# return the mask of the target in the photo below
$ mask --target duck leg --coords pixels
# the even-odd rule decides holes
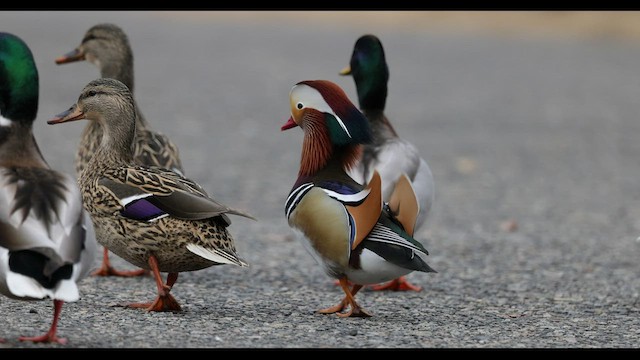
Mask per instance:
[[[156,281],[158,296],[153,303],[135,303],[126,305],[127,307],[140,308],[144,308],[148,311],[157,311],[161,312],[166,311],[181,311],[181,307],[175,299],[170,293],[170,291],[177,280],[178,276],[178,273],[169,273],[167,277],[167,283],[164,284],[159,270],[157,260],[152,254],[148,261],[155,279]]]
[[[117,270],[111,266],[109,258],[109,251],[105,246],[103,249],[103,261],[101,267],[91,275],[98,276],[112,276],[127,277],[144,276],[150,273],[146,270],[142,269],[127,271],[123,271]]]
[[[385,284],[375,285],[368,287],[372,290],[377,291],[385,290],[400,291],[413,291],[420,292],[422,289],[422,287],[411,284],[404,276],[402,276],[389,282]]]
[[[343,317],[370,317],[371,315],[358,305],[355,300],[354,295],[364,286],[355,283],[351,289],[349,289],[349,282],[346,277],[339,278],[340,285],[345,293],[346,297],[342,299],[340,303],[332,307],[324,309],[319,310],[318,313],[326,314],[337,313],[338,316]],[[348,305],[352,308],[346,313],[341,313]]]
[[[63,305],[63,301],[59,300],[54,300],[54,315],[52,323],[50,328],[48,332],[41,336],[33,337],[20,337],[19,340],[22,341],[31,341],[35,343],[43,342],[44,343],[48,343],[52,342],[62,344],[67,344],[67,338],[58,338],[56,335],[57,325],[60,313]]]

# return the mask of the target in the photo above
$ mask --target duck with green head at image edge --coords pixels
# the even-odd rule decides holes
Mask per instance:
[[[255,219],[244,212],[227,207],[215,201],[198,184],[171,170],[158,167],[137,165],[133,160],[132,144],[135,134],[135,108],[132,94],[124,84],[114,79],[101,78],[90,82],[82,91],[76,103],[71,108],[48,121],[49,125],[84,119],[99,123],[103,130],[100,146],[83,171],[79,181],[84,205],[92,218],[98,242],[134,265],[151,271],[156,281],[158,296],[153,303],[135,303],[124,306],[142,308],[151,311],[181,311],[180,306],[170,292],[180,272],[200,270],[214,265],[229,264],[245,267],[249,265],[237,255],[233,238],[227,228],[231,223],[227,215],[232,214]],[[168,272],[166,285],[162,280],[160,272]]]
[[[59,57],[54,61],[58,64],[65,64],[85,60],[97,66],[103,78],[111,78],[121,81],[133,92],[134,88],[134,71],[132,50],[127,36],[121,28],[113,24],[106,23],[93,26],[86,32],[80,45],[75,49]],[[184,175],[177,146],[165,135],[151,129],[148,123],[136,105],[136,134],[134,146],[134,160],[141,165],[156,166],[170,169]],[[99,147],[102,131],[98,122],[89,122],[83,132],[75,159],[76,173],[79,177],[93,155]],[[93,274],[99,276],[121,276],[125,277],[144,275],[148,272],[142,270],[124,271],[113,268],[110,262],[108,249],[104,247],[102,266]]]
[[[382,192],[384,201],[388,201],[399,179],[406,177],[416,194],[420,211],[415,226],[415,231],[419,230],[425,222],[434,201],[435,187],[434,179],[430,168],[426,161],[422,158],[414,145],[399,136],[388,119],[384,112],[387,97],[389,72],[382,43],[376,36],[368,34],[360,37],[355,43],[349,66],[340,71],[340,75],[352,75],[357,89],[360,110],[365,114],[371,126],[373,138],[372,144],[365,144],[361,159],[351,171],[350,175],[360,183],[365,183],[372,176],[374,169],[379,173],[382,181]],[[421,287],[411,284],[403,276],[388,283],[370,287],[374,290],[389,290],[402,291],[409,290],[420,291]]]
[[[342,317],[366,317],[371,315],[357,304],[354,297],[363,285],[375,284],[390,280],[414,271],[435,272],[425,261],[428,252],[412,235],[418,212],[416,199],[411,187],[401,182],[394,190],[389,202],[383,204],[380,177],[375,170],[370,182],[364,187],[349,176],[347,172],[356,162],[362,149],[362,145],[371,142],[371,135],[367,119],[349,100],[343,90],[333,83],[325,80],[301,81],[290,90],[291,116],[281,130],[300,127],[304,133],[300,166],[298,177],[286,201],[285,212],[289,225],[296,231],[311,254],[323,267],[325,273],[338,280],[346,296],[338,305],[318,311],[325,314],[336,313]]]
[[[32,126],[37,114],[39,95],[39,82],[38,73],[31,51],[21,39],[12,34],[0,31],[0,293],[12,299],[27,300],[52,299],[54,314],[50,329],[43,336],[29,337],[19,337],[20,341],[67,343],[66,339],[57,337],[57,325],[64,302],[76,302],[80,296],[77,282],[86,277],[90,271],[97,252],[97,248],[90,219],[82,207],[81,196],[75,178],[51,169],[42,155],[32,131]]]

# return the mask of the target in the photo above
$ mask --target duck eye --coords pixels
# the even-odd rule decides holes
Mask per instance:
[[[92,90],[90,90],[87,94],[88,97],[91,97],[96,95],[97,94],[96,91]]]
[[[297,109],[301,109],[305,107],[304,106],[302,103],[297,103]]]

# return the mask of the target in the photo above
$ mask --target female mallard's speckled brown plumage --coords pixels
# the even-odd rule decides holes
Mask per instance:
[[[93,26],[86,33],[80,45],[72,51],[56,59],[56,63],[61,64],[83,60],[87,60],[100,68],[102,78],[112,78],[122,82],[133,92],[134,88],[133,59],[132,51],[127,37],[123,30],[116,25],[107,23]],[[136,110],[136,133],[134,147],[134,161],[140,165],[157,166],[184,173],[179,157],[178,147],[164,134],[151,130],[146,120],[134,102]],[[102,135],[102,130],[98,122],[89,122],[85,128],[82,134],[75,160],[76,172],[79,177],[93,155],[97,151]],[[105,247],[102,267],[94,274],[104,276],[129,276],[142,275],[143,271],[120,271],[111,267],[108,256],[108,251]]]
[[[196,183],[170,170],[152,166],[141,166],[134,163],[131,147],[135,134],[135,108],[131,93],[125,85],[117,80],[102,78],[91,82],[84,88],[76,104],[48,122],[54,124],[82,119],[98,122],[104,131],[100,146],[85,168],[79,181],[85,207],[91,215],[95,228],[97,241],[134,265],[153,271],[158,287],[158,299],[152,304],[131,304],[136,307],[143,306],[152,311],[181,310],[169,292],[179,272],[199,270],[213,265],[228,264],[247,266],[246,262],[237,256],[233,239],[226,228],[231,224],[226,214],[233,214],[250,217],[246,214],[217,203]],[[169,272],[166,285],[162,283],[159,271]]]
[[[435,188],[433,175],[426,161],[422,158],[414,145],[399,136],[388,119],[384,112],[386,102],[389,73],[384,51],[380,40],[376,36],[368,34],[362,36],[356,41],[350,61],[350,65],[341,71],[340,75],[352,75],[356,85],[360,108],[370,122],[373,138],[372,143],[364,146],[361,159],[350,173],[358,182],[365,183],[375,171],[379,172],[382,182],[383,200],[388,201],[396,185],[400,179],[406,176],[418,199],[419,213],[415,226],[417,230],[423,225],[434,201]],[[374,286],[374,290],[390,289],[395,290],[410,290],[421,291],[420,287],[411,284],[402,276],[387,284]]]

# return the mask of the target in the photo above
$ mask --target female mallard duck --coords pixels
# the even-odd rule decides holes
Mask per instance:
[[[77,282],[86,276],[91,269],[97,249],[90,220],[83,211],[78,186],[74,178],[51,169],[43,157],[32,133],[32,124],[37,114],[39,85],[38,72],[30,50],[24,42],[13,34],[2,32],[0,36],[0,117],[0,293],[14,299],[31,300],[50,298],[54,303],[53,321],[48,332],[39,337],[19,337],[21,341],[66,343],[66,339],[57,337],[56,330],[63,303],[77,301],[79,297]]]
[[[158,297],[153,304],[131,304],[130,307],[144,307],[150,311],[179,311],[180,307],[170,293],[179,272],[200,270],[214,265],[227,264],[247,266],[246,262],[237,256],[233,239],[227,229],[231,222],[226,214],[233,214],[253,218],[242,212],[229,208],[214,201],[198,184],[170,170],[152,166],[137,165],[134,161],[132,146],[135,135],[135,106],[131,92],[124,84],[114,79],[102,78],[91,82],[83,89],[76,104],[66,111],[49,120],[49,125],[83,119],[98,122],[103,130],[100,145],[83,171],[79,181],[84,206],[92,217],[98,242],[119,256],[137,266],[152,271],[157,285]],[[168,273],[166,285],[162,281],[160,271]]]
[[[350,174],[358,181],[362,183],[367,181],[372,176],[374,169],[381,175],[383,200],[388,201],[394,188],[401,177],[407,176],[417,196],[420,212],[415,226],[417,230],[423,225],[433,203],[435,190],[433,176],[427,163],[420,155],[415,146],[399,136],[384,113],[387,94],[387,85],[389,74],[383,47],[379,39],[373,35],[364,35],[356,41],[349,66],[341,71],[341,75],[352,75],[356,85],[360,108],[369,121],[372,130],[373,140],[371,144],[365,145],[361,159]],[[421,291],[420,287],[411,284],[402,276],[386,284],[372,287],[375,290],[389,289],[398,291],[409,290]]]
[[[357,160],[361,150],[361,145],[370,142],[371,136],[367,119],[349,100],[343,90],[332,82],[321,80],[300,82],[293,87],[290,93],[291,116],[281,130],[285,130],[298,126],[304,131],[301,160],[298,177],[286,201],[285,212],[290,226],[301,233],[307,247],[329,276],[338,279],[346,296],[338,305],[319,311],[323,313],[337,313],[342,317],[352,316],[365,317],[370,315],[355,302],[354,295],[365,285],[387,281],[414,271],[435,272],[424,260],[428,252],[412,235],[418,210],[417,201],[409,183],[400,181],[393,192],[389,203],[382,202],[380,177],[375,170],[366,188],[351,178],[347,173]],[[341,313],[348,305],[351,309],[345,313]]]
[[[133,54],[127,37],[121,28],[113,24],[99,24],[90,28],[86,33],[80,45],[72,51],[56,59],[56,64],[63,64],[83,60],[87,60],[100,68],[102,78],[113,78],[122,82],[133,92],[134,87],[133,62]],[[170,169],[185,174],[180,161],[178,147],[165,135],[150,129],[148,123],[135,104],[136,110],[136,134],[134,146],[134,160],[141,165],[152,165]],[[90,122],[85,128],[80,141],[75,163],[77,177],[81,175],[82,171],[97,149],[102,135],[102,130],[97,122]],[[116,270],[110,264],[108,251],[105,247],[102,266],[93,274],[103,276],[133,276],[142,275],[146,272],[141,270],[125,271]]]

